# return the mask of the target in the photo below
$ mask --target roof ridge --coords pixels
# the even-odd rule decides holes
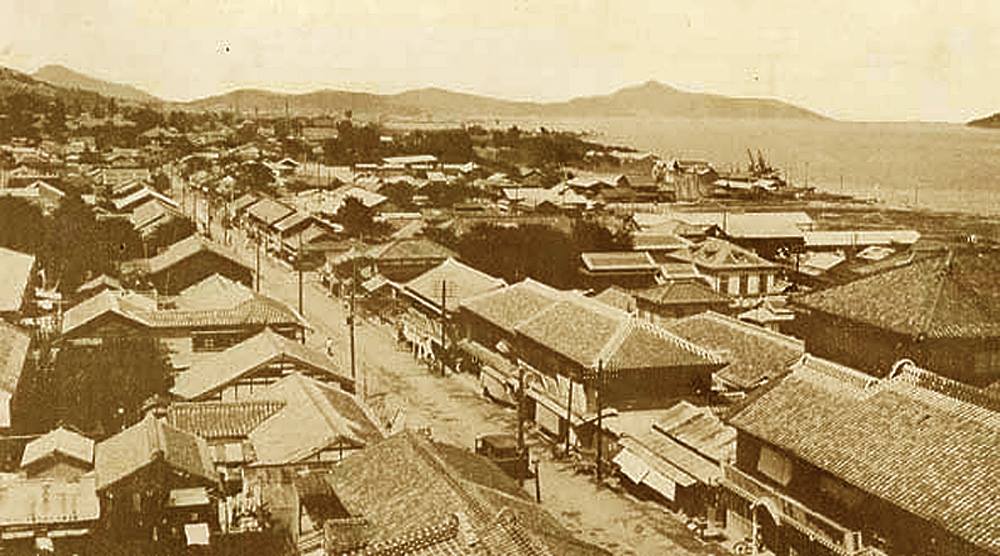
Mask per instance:
[[[704,358],[713,363],[720,364],[726,362],[716,352],[687,339],[667,329],[656,324],[641,320],[633,316],[639,327],[644,328],[648,331],[655,334],[663,339],[670,341],[682,348]]]
[[[689,318],[695,318],[703,316],[725,324],[733,328],[737,327],[748,329],[758,336],[766,337],[784,343],[789,346],[793,346],[797,348],[804,348],[806,343],[802,340],[782,333],[750,322],[740,320],[731,316],[721,314],[711,310],[705,312],[681,319],[676,322],[680,323]]]
[[[945,254],[944,260],[942,266],[934,273],[938,281],[933,296],[928,299],[928,306],[924,315],[920,315],[922,322],[917,328],[919,335],[927,335],[930,331],[934,318],[943,296],[946,283],[952,268],[954,256],[954,250],[948,249]]]
[[[980,409],[989,411],[995,418],[1000,419],[1000,399],[995,398],[975,387],[949,378],[918,366],[911,360],[903,359],[894,366],[893,370],[882,382],[888,386],[895,384],[906,384],[920,389],[938,394],[956,402],[973,405]]]

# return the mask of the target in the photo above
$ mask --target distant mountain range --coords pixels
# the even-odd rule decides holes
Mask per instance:
[[[102,95],[131,101],[147,103],[162,101],[155,96],[130,85],[115,83],[94,78],[69,69],[59,65],[46,65],[30,75],[37,80],[61,87],[95,92]]]
[[[134,102],[155,103],[176,109],[197,110],[239,110],[245,113],[283,114],[286,109],[294,114],[331,114],[350,110],[357,114],[435,117],[502,117],[585,118],[627,116],[668,118],[675,117],[710,118],[791,119],[821,120],[826,118],[818,113],[774,99],[740,98],[710,94],[685,92],[655,81],[623,88],[611,94],[582,97],[560,102],[537,102],[513,101],[437,88],[424,88],[388,95],[327,89],[303,94],[288,94],[256,89],[241,89],[188,102],[165,101],[135,87],[96,79],[57,65],[42,67],[32,75],[37,80],[63,88],[89,91]]]
[[[968,126],[986,128],[1000,128],[1000,112],[998,112],[986,117],[973,120],[967,123]]]

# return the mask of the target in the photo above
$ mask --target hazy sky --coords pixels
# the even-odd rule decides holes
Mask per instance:
[[[30,72],[47,63],[58,63],[99,78],[129,83],[168,99],[185,100],[246,86],[298,92],[321,88],[345,88],[385,93],[432,85],[514,99],[560,100],[579,95],[607,93],[624,85],[655,79],[681,88],[739,96],[778,97],[837,118],[873,120],[963,120],[1000,110],[1000,1],[851,0],[535,1],[466,0],[425,2],[414,0],[221,1],[213,0],[6,0],[0,8],[0,64]]]

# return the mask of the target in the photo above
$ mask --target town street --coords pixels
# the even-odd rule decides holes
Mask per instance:
[[[359,319],[356,331],[356,349],[359,378],[370,398],[384,395],[386,406],[399,408],[406,427],[429,427],[435,439],[472,449],[477,434],[493,432],[515,432],[516,418],[514,411],[486,400],[474,378],[459,374],[441,378],[397,345],[392,327]],[[727,554],[720,545],[704,543],[694,537],[677,518],[656,503],[639,500],[624,492],[606,486],[599,488],[592,477],[575,473],[570,463],[554,460],[547,442],[529,428],[527,437],[533,458],[538,460],[543,505],[579,538],[595,543],[617,554],[657,554],[707,556]],[[323,352],[328,337],[333,340],[335,361],[345,370],[350,368],[346,303],[342,299],[330,298],[314,274],[308,273],[304,277],[303,312],[313,329],[308,335],[307,344]],[[298,276],[288,265],[261,255],[261,291],[298,308]],[[254,246],[236,231],[229,242],[249,266],[255,266]],[[213,217],[213,238],[225,238],[218,218]],[[525,490],[534,497],[534,482],[526,482]]]

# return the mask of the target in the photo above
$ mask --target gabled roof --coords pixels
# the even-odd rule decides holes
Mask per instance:
[[[352,380],[339,371],[327,357],[268,329],[213,356],[196,362],[176,378],[172,392],[179,397],[191,400],[206,396],[260,367],[276,361],[291,361],[329,375],[340,383],[348,383]]]
[[[259,201],[261,199],[252,193],[245,193],[235,200],[232,206],[233,214],[237,214],[243,211]]]
[[[714,225],[731,237],[750,239],[781,238],[803,238],[805,231],[814,225],[813,219],[804,212],[798,211],[784,212],[736,213],[722,212],[675,212],[669,217],[694,225]]]
[[[155,310],[156,304],[155,300],[136,294],[127,294],[123,292],[112,290],[104,290],[72,307],[63,314],[62,325],[62,334],[67,334],[105,314],[112,313],[131,321],[139,326],[146,327],[151,325],[144,316],[147,311]]]
[[[59,454],[73,459],[88,466],[92,465],[94,460],[94,441],[74,431],[59,427],[28,443],[25,447],[21,461],[21,469],[47,457]]]
[[[657,264],[647,252],[620,251],[618,252],[587,252],[580,255],[584,266],[589,272],[641,271],[656,272]]]
[[[155,256],[145,260],[145,270],[151,274],[158,274],[193,256],[203,252],[209,252],[232,262],[233,264],[247,268],[235,254],[224,248],[197,235],[192,235],[171,245]]]
[[[163,203],[157,199],[152,198],[145,201],[132,210],[130,220],[134,228],[141,231],[149,227],[170,216],[180,216],[180,212],[168,205]]]
[[[369,252],[369,256],[381,262],[390,262],[398,260],[429,259],[444,259],[457,257],[453,251],[425,237],[398,238],[385,244],[373,247]]]
[[[581,296],[568,296],[563,300],[551,305],[528,320],[516,325],[517,333],[565,357],[587,369],[596,369],[602,361],[606,368],[625,369],[720,365],[722,361],[709,352],[659,327],[643,321],[609,305]]]
[[[181,310],[209,310],[231,308],[254,298],[257,294],[251,289],[220,274],[213,274],[181,291],[174,299],[175,306]]]
[[[724,295],[714,290],[702,280],[696,279],[682,279],[672,280],[650,287],[631,291],[631,295],[638,299],[657,305],[718,304],[730,304],[730,299]]]
[[[592,297],[596,300],[629,313],[636,311],[637,307],[636,303],[636,299],[630,292],[619,287],[613,285]]]
[[[252,399],[285,401],[285,407],[262,423],[250,433],[249,438],[256,452],[258,463],[290,463],[303,460],[326,448],[342,444],[347,447],[363,447],[380,440],[384,437],[378,421],[369,408],[347,392],[297,373],[292,373],[254,395]]]
[[[709,238],[696,245],[684,251],[678,251],[675,256],[684,260],[692,262],[698,266],[714,270],[775,268],[779,266],[763,258],[751,251],[719,238]]]
[[[82,284],[77,288],[76,292],[80,293],[99,288],[106,285],[108,289],[121,290],[122,288],[120,281],[105,274],[102,274]]]
[[[906,364],[900,364],[889,379],[877,380],[850,369],[807,356],[784,380],[734,416],[730,422],[734,426],[841,479],[852,486],[926,520],[989,552],[1000,553],[1000,504],[996,479],[1000,474],[1000,406],[974,394],[974,389]]]
[[[35,262],[35,256],[0,247],[0,313],[17,311],[21,308],[27,287],[30,281]]]
[[[916,260],[908,265],[793,299],[796,305],[909,336],[936,338],[979,338],[1000,336],[1000,268],[1000,250],[992,248],[940,252],[936,255]]]
[[[729,317],[709,311],[673,321],[663,326],[670,331],[714,352],[729,364],[716,373],[717,377],[740,388],[750,388],[787,374],[791,365],[801,358],[805,351],[804,343],[798,339]]]
[[[452,258],[448,258],[439,265],[416,277],[405,284],[405,291],[439,312],[443,288],[447,303],[456,308],[462,301],[491,290],[503,287],[506,283],[502,279],[493,277],[456,260]]]
[[[274,228],[280,233],[284,232],[309,221],[312,217],[306,213],[297,211],[273,223]]]
[[[140,422],[97,444],[95,448],[94,468],[97,480],[97,490],[101,491],[161,460],[168,466],[208,485],[218,484],[218,476],[214,469],[207,444],[202,438],[169,425],[157,419],[150,413]]]
[[[425,544],[417,554],[524,555],[571,554],[578,555],[607,554],[602,550],[576,539],[540,506],[527,499],[517,484],[492,463],[466,450],[435,443],[419,433],[404,431],[350,456],[325,476],[337,498],[354,517],[365,520],[369,525],[365,546],[372,548],[387,546],[401,538],[422,539],[425,531],[458,516],[457,535],[439,536],[437,542]]]
[[[463,309],[505,330],[512,332],[517,324],[529,319],[541,311],[560,300],[565,293],[526,277],[523,281],[498,289],[494,289],[466,299],[461,304]]]
[[[265,197],[250,205],[247,211],[248,215],[261,221],[267,225],[271,225],[280,220],[293,213],[295,210],[270,198]]]
[[[285,402],[280,400],[243,400],[233,402],[211,401],[189,402],[173,402],[167,407],[166,420],[171,425],[199,436],[207,440],[246,438],[251,431],[267,419],[285,407]]]
[[[121,210],[134,205],[144,199],[154,199],[173,208],[178,208],[178,203],[171,198],[149,187],[143,187],[121,198],[116,199],[112,202],[116,210]]]

